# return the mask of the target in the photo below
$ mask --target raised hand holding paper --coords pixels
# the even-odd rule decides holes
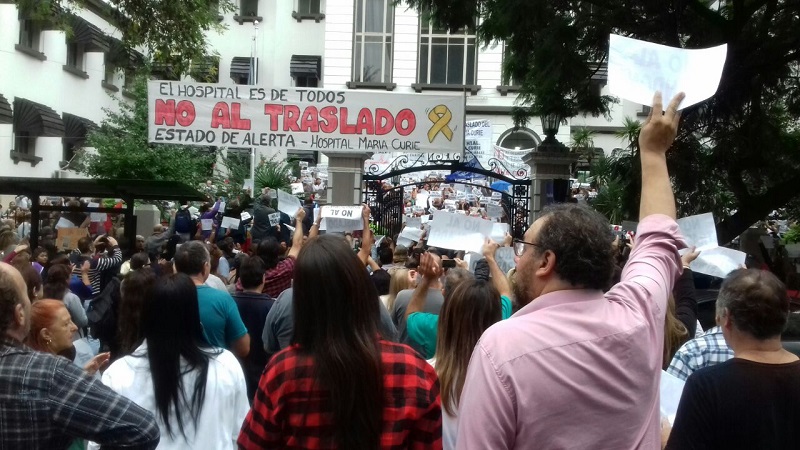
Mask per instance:
[[[698,252],[716,248],[718,245],[715,225],[712,213],[705,213],[697,215],[691,216],[678,219],[677,222],[688,246],[694,246]]]
[[[679,108],[683,108],[698,103],[714,95],[718,87],[727,54],[727,44],[705,49],[683,49],[656,44],[612,34],[610,40],[608,71],[608,86],[611,94],[643,105],[650,105],[655,91],[661,91],[663,99],[669,99],[683,91],[686,95]]]
[[[363,220],[362,218],[363,206],[334,206],[326,205],[321,208],[322,223],[320,225],[320,229],[330,232],[343,232],[363,230]]]
[[[278,202],[278,210],[287,214],[293,217],[297,210],[302,206],[299,199],[295,196],[281,190],[277,190]]]

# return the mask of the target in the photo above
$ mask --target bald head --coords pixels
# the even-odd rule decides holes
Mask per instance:
[[[29,330],[30,326],[29,318],[30,306],[30,301],[27,294],[27,289],[23,278],[19,271],[12,266],[5,263],[0,262],[0,332],[19,341],[23,341]]]

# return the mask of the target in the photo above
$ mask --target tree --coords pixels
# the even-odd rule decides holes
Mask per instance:
[[[200,147],[148,143],[148,113],[146,77],[138,77],[131,91],[134,98],[132,104],[119,99],[119,112],[104,110],[107,116],[98,129],[89,133],[87,140],[87,147],[95,147],[95,152],[81,151],[74,162],[76,170],[94,178],[116,179],[167,180],[181,181],[197,187],[213,176],[213,166],[218,156],[214,150]]]
[[[611,98],[602,96],[593,86],[592,75],[607,59],[609,32],[676,47],[703,48],[728,43],[728,55],[718,90],[710,100],[684,109],[679,135],[667,158],[677,195],[682,199],[680,213],[685,214],[713,204],[729,213],[717,216],[719,243],[727,243],[771,211],[784,205],[800,191],[800,133],[798,126],[800,115],[800,2],[794,0],[710,1],[667,2],[652,0],[620,0],[612,2],[565,0],[406,0],[409,4],[430,14],[443,25],[454,30],[481,17],[477,33],[484,45],[502,39],[510,55],[504,60],[503,74],[521,81],[520,99],[525,106],[514,111],[519,122],[532,115],[554,113],[566,118],[579,114],[608,114]],[[733,207],[727,208],[729,198]]]
[[[206,33],[211,30],[220,30],[224,28],[218,21],[219,14],[234,11],[236,5],[230,0],[183,0],[179,1],[137,0],[15,0],[21,10],[31,13],[31,17],[56,23],[61,28],[71,33],[68,15],[79,9],[90,6],[102,9],[113,18],[123,35],[123,42],[130,48],[144,48],[156,61],[170,66],[174,73],[182,74],[188,72],[192,63],[203,59],[207,54]]]
[[[594,141],[593,139],[595,132],[584,127],[573,130],[571,138],[570,148],[579,158],[585,160],[590,167],[595,154],[594,151]],[[577,162],[574,166],[573,175],[577,172]]]

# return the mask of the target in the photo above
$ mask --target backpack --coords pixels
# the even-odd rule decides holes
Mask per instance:
[[[113,277],[103,289],[98,296],[91,300],[87,309],[87,314],[88,324],[90,328],[90,334],[93,338],[98,339],[103,343],[110,343],[114,341],[116,334],[117,323],[116,312],[118,302],[120,298],[120,288],[121,284],[119,278]]]
[[[191,214],[187,207],[179,210],[176,214],[175,219],[175,232],[183,234],[188,233],[193,233],[192,226],[192,221]]]

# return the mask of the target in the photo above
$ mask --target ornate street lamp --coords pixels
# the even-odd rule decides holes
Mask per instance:
[[[561,120],[561,117],[557,114],[552,113],[541,115],[541,122],[545,138],[542,143],[538,146],[538,151],[545,152],[567,152],[568,148],[563,144],[557,140],[555,136],[558,132]]]

